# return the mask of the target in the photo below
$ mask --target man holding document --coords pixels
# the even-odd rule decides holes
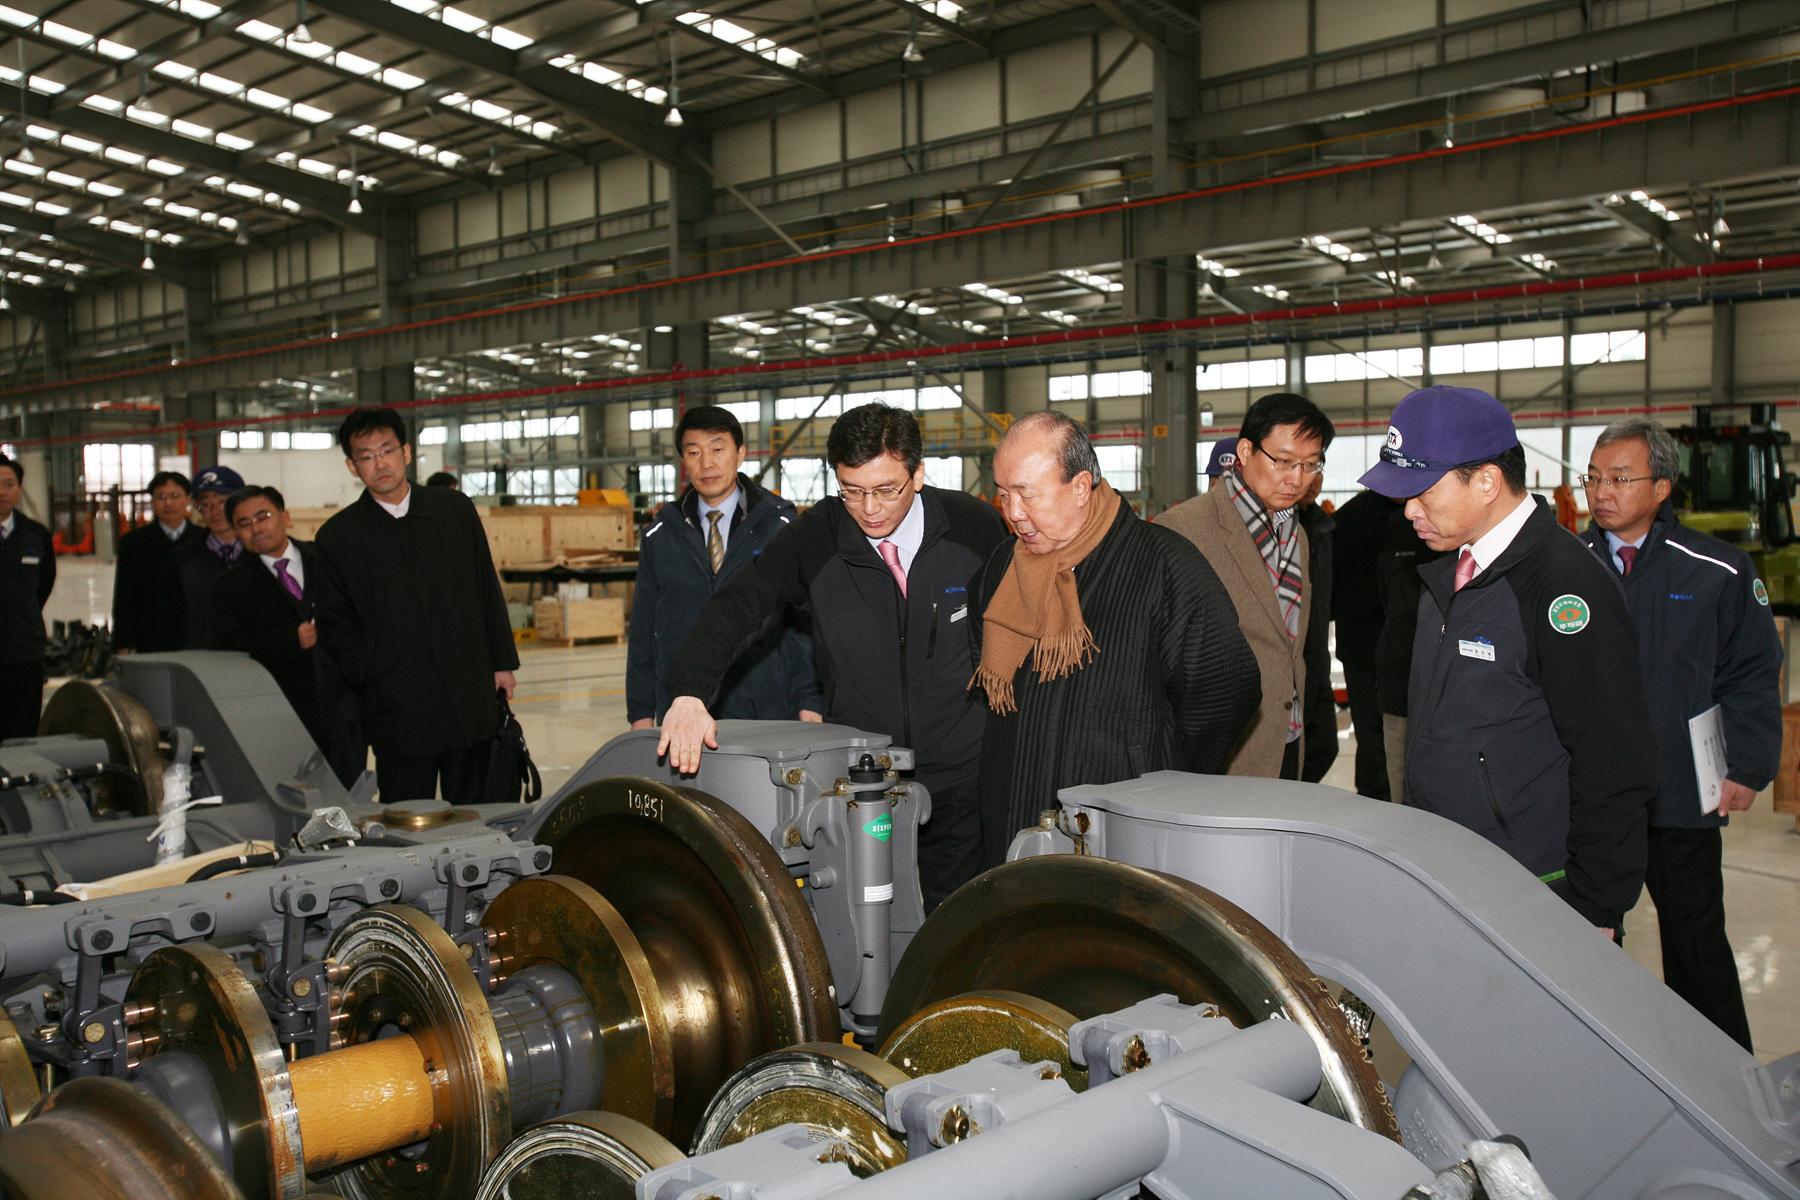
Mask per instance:
[[[1594,523],[1584,538],[1597,555],[1619,573],[1638,638],[1650,712],[1660,746],[1660,785],[1650,812],[1646,884],[1658,914],[1666,984],[1749,1051],[1751,1040],[1734,957],[1726,936],[1720,831],[1730,812],[1746,810],[1777,771],[1782,734],[1780,675],[1782,652],[1764,586],[1745,552],[1680,524],[1669,501],[1679,464],[1677,445],[1663,426],[1645,418],[1628,418],[1609,425],[1599,438],[1583,479]]]

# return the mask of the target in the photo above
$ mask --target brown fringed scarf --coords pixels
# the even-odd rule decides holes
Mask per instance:
[[[1103,479],[1094,488],[1083,527],[1074,540],[1060,550],[1041,556],[1016,545],[1010,564],[984,614],[982,657],[969,686],[981,686],[991,711],[1001,715],[1016,711],[1013,679],[1029,652],[1041,683],[1070,675],[1100,651],[1082,616],[1073,569],[1091,553],[1112,526],[1122,500]]]

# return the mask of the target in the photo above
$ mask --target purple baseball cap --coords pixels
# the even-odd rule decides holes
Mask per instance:
[[[1239,440],[1235,437],[1227,437],[1215,443],[1210,453],[1209,460],[1204,473],[1211,477],[1217,477],[1235,463],[1235,448]]]
[[[231,468],[222,466],[213,466],[205,469],[194,480],[193,494],[197,496],[209,493],[229,494],[244,487],[244,481],[240,474]]]
[[[1520,443],[1510,413],[1497,399],[1481,390],[1435,385],[1409,394],[1398,404],[1391,417],[1379,461],[1360,477],[1359,484],[1392,499],[1408,499],[1427,490],[1453,468],[1488,460]]]

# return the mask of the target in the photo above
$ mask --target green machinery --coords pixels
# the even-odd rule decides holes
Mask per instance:
[[[1800,614],[1800,539],[1796,535],[1792,501],[1800,479],[1785,469],[1783,456],[1792,436],[1778,425],[1773,404],[1720,406],[1749,414],[1747,420],[1717,423],[1714,406],[1696,406],[1693,424],[1671,430],[1682,448],[1681,488],[1676,500],[1684,523],[1740,547],[1751,553],[1775,609]]]

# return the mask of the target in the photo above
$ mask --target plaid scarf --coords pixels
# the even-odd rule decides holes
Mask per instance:
[[[1298,552],[1298,523],[1291,508],[1272,514],[1242,481],[1237,471],[1231,469],[1222,476],[1229,490],[1233,504],[1248,530],[1270,574],[1289,637],[1298,638],[1304,579]]]

